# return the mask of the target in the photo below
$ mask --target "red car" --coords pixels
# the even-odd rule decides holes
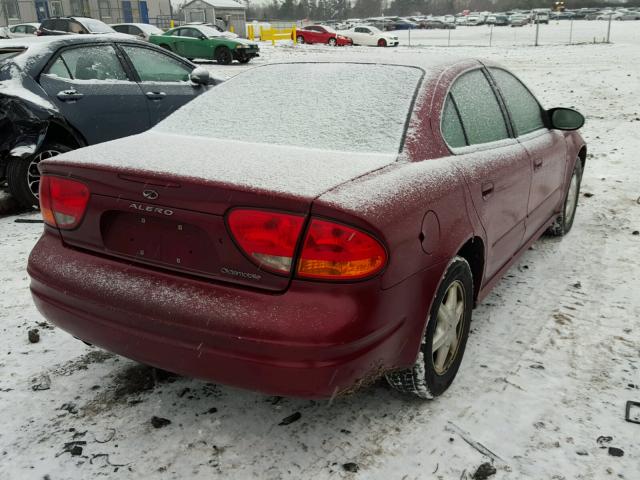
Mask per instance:
[[[46,226],[28,261],[34,303],[46,318],[78,338],[132,359],[178,373],[273,394],[315,398],[342,394],[385,375],[394,387],[427,399],[440,394],[453,382],[465,349],[473,306],[482,300],[518,257],[542,234],[565,235],[572,227],[586,155],[585,142],[576,131],[585,119],[571,108],[545,109],[517,78],[500,66],[476,61],[429,60],[411,56],[405,64],[311,63],[268,65],[243,72],[188,104],[146,133],[73,151],[41,162],[41,209]],[[300,128],[315,111],[313,128]]]
[[[321,43],[333,46],[341,46],[352,45],[353,43],[350,38],[340,35],[333,29],[331,27],[319,25],[312,25],[296,30],[296,41],[301,44],[307,43],[311,44],[316,43]]]

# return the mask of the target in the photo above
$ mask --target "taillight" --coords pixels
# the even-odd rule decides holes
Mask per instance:
[[[365,232],[348,226],[320,219],[312,219],[308,228],[302,251],[297,264],[296,276],[304,278],[335,280],[352,280],[366,278],[374,275],[383,269],[387,261],[386,251],[380,242]]]
[[[280,273],[290,273],[295,249],[304,221],[305,216],[259,210],[245,209],[234,209],[229,214],[227,220],[229,227],[234,238],[244,253],[261,267]]]
[[[36,30],[35,34],[37,35],[35,36],[42,36],[44,32],[40,29]]]
[[[40,206],[43,219],[46,224],[62,229],[73,229],[79,225],[84,215],[88,202],[90,194],[88,187],[83,183],[73,180],[65,178],[42,175],[40,182]]]

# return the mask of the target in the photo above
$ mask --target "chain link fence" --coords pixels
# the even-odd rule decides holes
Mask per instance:
[[[502,46],[563,45],[597,43],[609,43],[615,41],[616,32],[623,28],[627,30],[634,29],[640,35],[640,21],[634,22],[613,22],[605,20],[561,20],[552,21],[548,24],[529,24],[519,27],[485,25],[471,26],[458,26],[454,29],[424,30],[420,29],[396,31],[393,33],[398,36],[401,45],[410,46]]]

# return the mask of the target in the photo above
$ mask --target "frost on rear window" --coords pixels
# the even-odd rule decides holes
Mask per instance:
[[[217,138],[345,151],[397,153],[400,149],[413,98],[423,73],[421,69],[401,66],[339,63],[272,65],[253,69],[237,76],[194,100],[154,128],[161,132]]]

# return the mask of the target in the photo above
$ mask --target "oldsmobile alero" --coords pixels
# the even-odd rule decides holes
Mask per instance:
[[[314,398],[338,395],[384,375],[393,387],[426,399],[439,395],[450,386],[459,368],[467,340],[472,311],[525,249],[545,232],[564,236],[572,227],[586,155],[586,144],[576,131],[585,119],[573,109],[545,109],[519,79],[499,65],[475,60],[421,59],[393,56],[398,64],[320,63],[277,64],[251,69],[192,101],[146,133],[69,152],[41,162],[41,207],[46,229],[30,255],[28,270],[35,304],[45,317],[79,339],[141,362],[178,373],[273,394]]]

